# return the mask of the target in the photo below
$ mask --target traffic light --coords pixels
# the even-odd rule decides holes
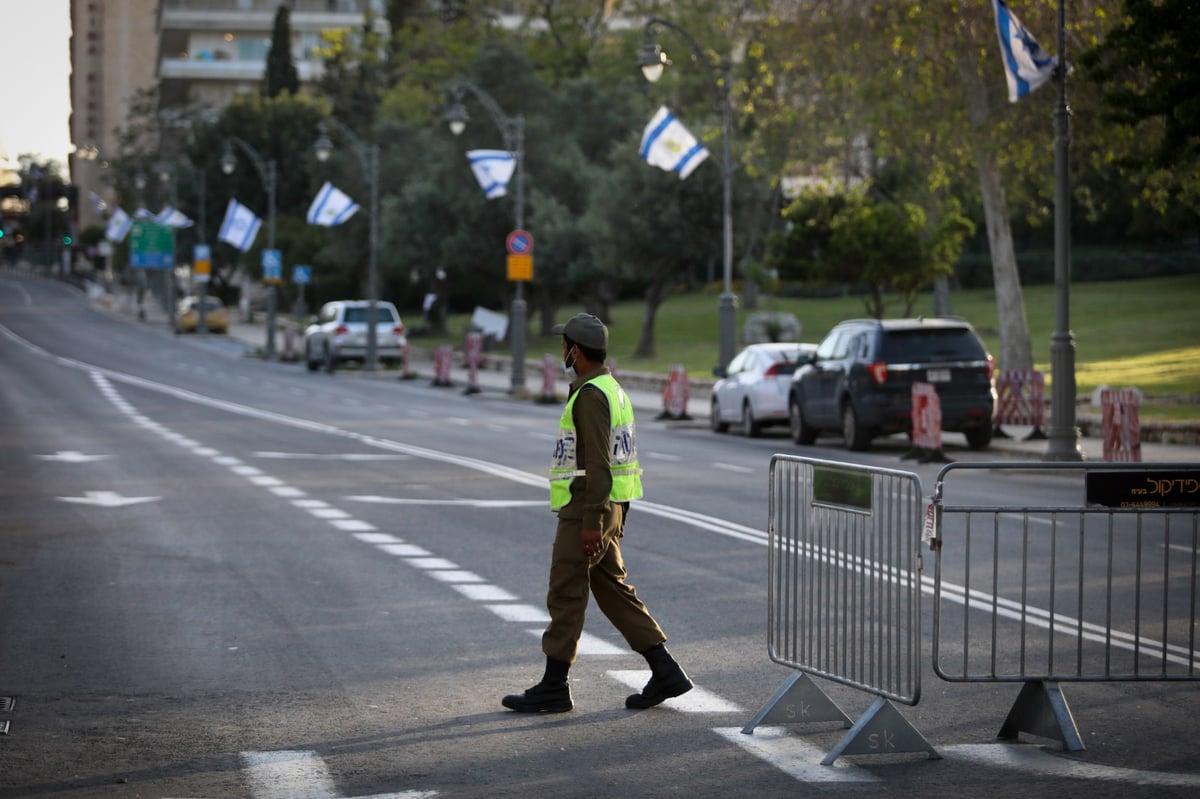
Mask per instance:
[[[6,235],[6,231],[1,225],[0,227],[0,239],[3,239]]]
[[[72,236],[68,234],[69,235],[64,235],[62,240],[64,246],[71,246],[73,242]]]

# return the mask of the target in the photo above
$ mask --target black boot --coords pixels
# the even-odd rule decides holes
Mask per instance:
[[[514,711],[532,713],[538,712],[555,713],[566,712],[573,709],[573,703],[567,679],[570,663],[547,657],[546,669],[541,682],[520,694],[507,695],[502,700],[502,705]]]
[[[683,670],[668,652],[664,644],[660,644],[642,653],[651,667],[652,677],[639,694],[630,695],[626,700],[626,707],[630,709],[643,709],[655,706],[667,699],[679,696],[693,689],[693,684]]]

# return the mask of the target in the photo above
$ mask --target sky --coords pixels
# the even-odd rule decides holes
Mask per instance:
[[[0,0],[0,67],[3,71],[5,101],[0,108],[0,156],[7,156],[13,163],[23,153],[34,153],[39,159],[59,161],[63,176],[67,174],[67,156],[72,149],[69,126],[70,106],[70,27],[69,0]]]

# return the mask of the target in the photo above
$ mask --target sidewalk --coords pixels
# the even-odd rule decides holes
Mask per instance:
[[[543,395],[543,374],[540,361],[527,361],[524,392],[513,394],[510,359],[485,354],[483,363],[476,372],[476,387],[484,394],[537,402]],[[994,437],[990,449],[982,452],[967,451],[958,434],[947,434],[948,455],[957,460],[975,460],[1013,458],[1040,461],[1047,450],[1048,442],[1043,439],[1026,440],[1032,428],[1013,426],[1003,429],[1010,438]],[[655,420],[664,412],[663,391],[667,376],[618,370],[618,377],[630,397],[641,420]],[[663,418],[666,424],[707,429],[709,422],[709,402],[712,380],[690,380],[685,419]],[[1200,467],[1200,444],[1161,443],[1143,440],[1141,446],[1142,462],[1175,462]],[[228,338],[243,345],[247,356],[261,356],[266,344],[265,324],[260,319],[250,323],[240,321],[236,308],[232,310]],[[275,351],[280,361],[292,361],[302,370],[302,330],[293,326],[290,343],[284,320],[280,318],[276,324]],[[433,348],[414,345],[410,351],[410,379],[432,381],[434,374]],[[132,320],[138,320],[138,308],[131,295],[102,295],[93,297],[94,302]],[[143,307],[145,324],[171,331],[170,321],[160,305],[147,296]],[[452,362],[450,390],[466,391],[470,385],[470,377],[459,350]],[[1103,439],[1084,435],[1077,440],[1087,462],[1103,462]],[[364,371],[349,367],[338,373],[368,379],[391,380],[404,379],[398,370]],[[566,383],[561,371],[556,371],[554,378],[555,403],[565,400]],[[1098,425],[1086,425],[1090,429],[1098,429]]]

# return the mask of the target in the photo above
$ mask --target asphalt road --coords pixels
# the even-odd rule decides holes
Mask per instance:
[[[544,472],[560,409],[490,393],[470,395],[414,381],[306,373],[301,365],[244,358],[238,344],[221,337],[181,338],[95,310],[78,291],[57,283],[0,273],[0,729],[0,797],[146,797],[243,798],[404,796],[489,797],[541,795],[605,797],[853,795],[865,790],[912,796],[1195,796],[1200,784],[1194,717],[1200,704],[1194,682],[1096,683],[1064,687],[1087,750],[1071,754],[1046,739],[995,740],[1020,685],[944,683],[930,669],[927,605],[922,701],[900,711],[941,755],[865,755],[819,764],[845,733],[840,725],[767,725],[746,736],[739,731],[791,673],[767,657],[766,476],[772,453],[796,450],[783,436],[750,440],[639,416],[639,447],[649,496],[632,514],[624,546],[632,581],[667,631],[670,647],[697,683],[697,691],[647,712],[626,711],[622,702],[649,674],[598,612],[590,614],[579,662],[572,670],[575,712],[542,717],[509,713],[498,700],[537,681],[543,661],[538,646],[553,518],[547,511]],[[941,466],[900,462],[891,444],[855,458],[834,442],[810,451],[817,457],[914,470],[928,488]],[[1039,488],[980,482],[966,487],[969,499],[1002,502]],[[867,711],[873,696],[824,681],[822,687],[853,718]]]

